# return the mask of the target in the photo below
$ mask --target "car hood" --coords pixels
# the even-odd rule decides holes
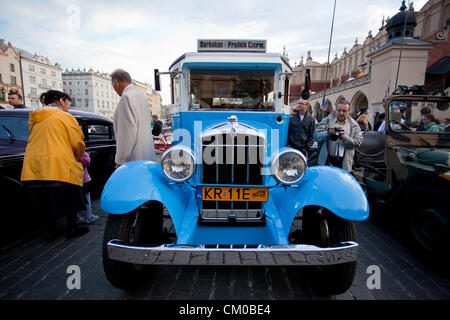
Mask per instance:
[[[24,154],[26,149],[27,141],[18,139],[13,140],[8,138],[0,138],[0,157],[2,156],[17,155]]]
[[[194,150],[196,142],[200,135],[216,128],[228,128],[231,116],[235,118],[235,126],[244,130],[256,130],[261,133],[266,137],[267,154],[270,158],[273,143],[273,150],[278,150],[282,147],[286,146],[290,115],[270,112],[251,112],[233,111],[221,112],[213,111],[211,112],[181,112],[177,115],[173,115],[174,125],[174,144],[181,143]]]

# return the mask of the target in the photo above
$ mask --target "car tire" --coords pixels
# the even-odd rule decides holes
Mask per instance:
[[[413,246],[419,254],[430,259],[438,259],[449,258],[450,251],[448,245],[450,242],[449,222],[450,218],[446,202],[450,196],[449,192],[444,189],[436,189],[435,187],[417,186],[408,195],[410,205],[409,205],[404,217],[407,222],[407,236],[411,241]]]
[[[344,220],[328,212],[325,216],[309,215],[305,216],[304,221],[304,232],[306,242],[320,246],[326,246],[335,243],[346,241],[356,241],[356,230],[353,221]],[[311,283],[314,290],[321,295],[334,295],[346,292],[352,285],[356,273],[357,261],[321,267],[317,267],[317,272],[315,272]],[[323,234],[325,229],[328,233],[328,238]]]
[[[103,247],[103,266],[105,274],[111,284],[120,289],[132,289],[136,284],[140,271],[131,264],[109,259],[107,249],[107,245],[110,240],[115,239],[126,241],[129,241],[133,224],[136,216],[135,212],[118,215],[111,214],[108,216],[104,234]]]
[[[109,214],[105,228],[103,243],[103,265],[105,274],[110,283],[116,287],[122,289],[133,289],[138,285],[139,281],[144,276],[143,272],[152,268],[145,268],[141,265],[136,265],[113,260],[108,258],[107,245],[110,240],[116,239],[131,243],[140,244],[150,244],[157,245],[162,244],[165,239],[163,232],[163,207],[162,203],[155,201],[149,201],[132,212],[125,214]]]

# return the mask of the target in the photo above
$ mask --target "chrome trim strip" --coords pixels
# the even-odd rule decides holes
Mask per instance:
[[[201,209],[201,217],[205,220],[221,218],[227,221],[228,216],[232,213],[234,214],[237,220],[243,219],[243,221],[249,218],[261,220],[263,216],[262,209],[250,209],[246,208],[247,209]],[[248,214],[251,213],[251,216]],[[214,216],[215,213],[215,218]]]
[[[245,124],[237,122],[237,117],[235,122],[225,122],[217,125],[212,128],[207,129],[200,134],[200,141],[203,141],[205,137],[210,137],[224,134],[235,135],[250,135],[257,136],[263,139],[265,145],[266,138],[265,134],[261,131],[255,128]]]
[[[213,246],[206,246],[172,245],[166,244],[152,247],[136,246],[129,245],[119,240],[110,240],[107,245],[108,255],[109,259],[135,264],[154,265],[231,265],[239,266],[242,265],[279,266],[320,266],[341,264],[356,261],[359,244],[351,241],[345,242],[341,242],[338,247],[331,247],[323,248],[312,245],[279,245],[267,246],[261,245],[255,246],[230,246],[227,248],[221,245]]]

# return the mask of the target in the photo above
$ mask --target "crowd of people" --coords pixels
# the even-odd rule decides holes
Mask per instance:
[[[355,151],[363,142],[364,137],[363,132],[376,131],[386,135],[386,130],[385,113],[377,114],[373,128],[369,119],[368,110],[367,106],[360,108],[360,112],[353,117],[350,114],[350,102],[343,100],[338,103],[335,110],[329,115],[323,119],[320,123],[313,117],[307,111],[310,106],[307,100],[299,99],[297,106],[293,110],[290,119],[288,138],[288,146],[298,150],[308,157],[308,153],[315,141],[318,143],[319,152],[318,159],[318,164],[322,165],[326,164],[339,167],[349,172],[352,171],[353,162]],[[439,132],[443,131],[450,132],[450,118],[444,119],[443,123],[434,116],[430,107],[424,107],[420,110],[421,120],[415,131],[434,132]],[[406,107],[400,107],[399,110],[401,114],[400,125],[408,125],[406,118]]]
[[[316,127],[315,119],[307,113],[309,106],[309,101],[300,99],[290,119],[288,138],[288,146],[296,149],[300,151],[307,157],[308,152],[313,145],[315,140],[318,144],[319,151],[318,160],[318,164],[323,165],[327,164],[341,168],[349,172],[352,170],[355,149],[361,145],[363,141],[362,131],[359,123],[350,116],[350,103],[344,100],[339,102],[336,107],[336,111],[323,119]],[[367,123],[363,124],[368,127]],[[359,118],[363,115],[362,113]]]

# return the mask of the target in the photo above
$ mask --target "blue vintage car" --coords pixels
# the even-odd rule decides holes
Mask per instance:
[[[101,208],[109,213],[104,240],[103,260],[105,273],[111,283],[120,288],[129,288],[138,282],[143,265],[215,265],[317,266],[321,269],[313,283],[322,291],[333,294],[344,292],[351,286],[355,273],[358,247],[354,222],[366,220],[369,214],[368,202],[360,185],[349,173],[337,168],[326,166],[307,167],[305,156],[297,150],[286,147],[290,114],[288,102],[291,68],[281,54],[266,53],[266,40],[198,40],[198,52],[185,53],[171,65],[168,72],[155,72],[155,79],[158,87],[160,74],[169,74],[171,83],[173,132],[174,144],[162,155],[160,163],[148,161],[136,161],[127,163],[116,170],[105,185],[101,199]]]

